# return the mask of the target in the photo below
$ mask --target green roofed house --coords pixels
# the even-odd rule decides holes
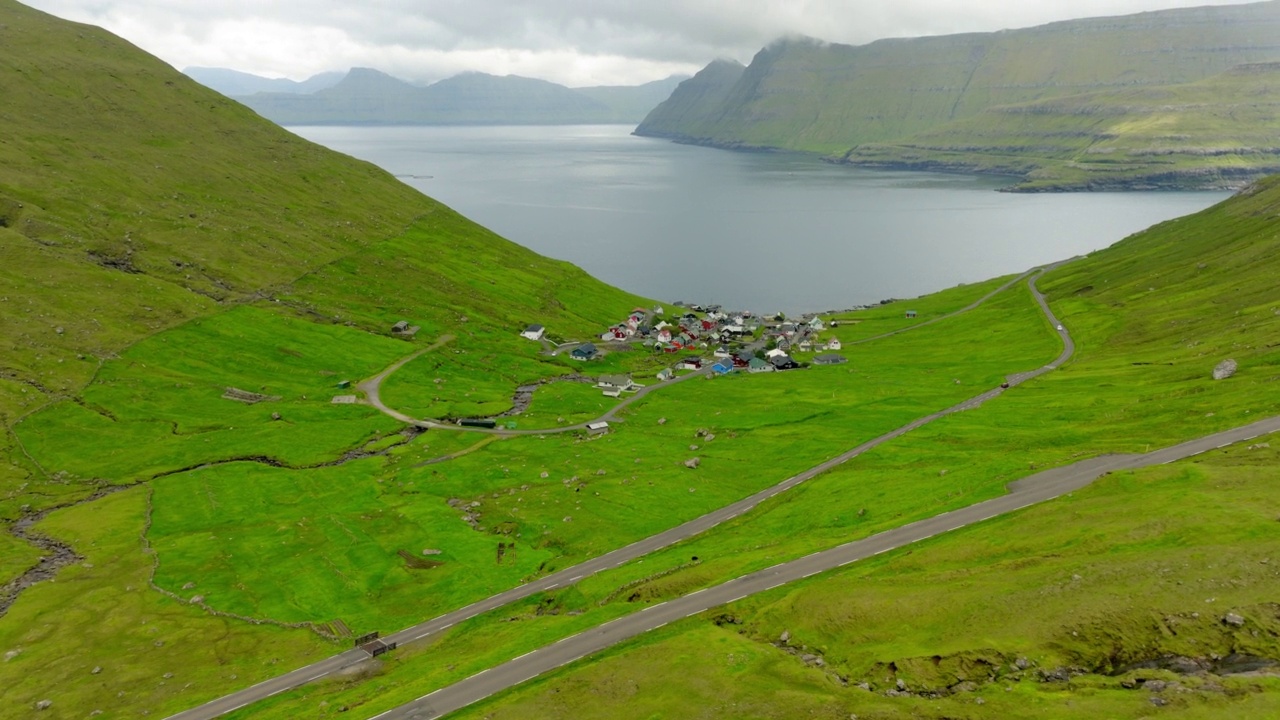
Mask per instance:
[[[774,370],[773,365],[759,358],[751,358],[748,364],[748,369],[749,373],[770,372]]]

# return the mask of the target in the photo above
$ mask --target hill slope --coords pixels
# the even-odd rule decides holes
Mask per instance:
[[[646,116],[634,132],[638,135],[670,138],[680,140],[703,137],[720,118],[718,110],[724,103],[729,93],[744,72],[746,67],[735,61],[722,59],[714,61],[689,79],[680,83],[666,99]]]
[[[906,137],[979,114],[987,108],[1108,89],[1194,82],[1242,64],[1280,60],[1280,4],[1274,1],[1244,5],[1170,10],[1119,17],[1068,21],[1020,30],[907,39],[887,39],[856,47],[802,39],[780,41],[760,51],[728,92],[711,94],[690,107],[664,102],[641,124],[638,133],[682,137],[689,141],[718,146],[776,148],[840,155],[858,145]]]
[[[141,339],[196,318],[268,298],[294,303],[295,311],[313,318],[315,306],[342,306],[332,298],[360,294],[364,313],[343,312],[344,321],[381,334],[403,313],[424,321],[467,314],[479,325],[509,327],[540,317],[590,329],[636,301],[563,262],[543,258],[470,223],[377,168],[302,140],[98,28],[68,23],[7,0],[0,2],[0,196],[0,421],[5,429],[0,447],[0,516],[6,520],[91,492],[95,482],[65,483],[36,466],[13,438],[13,423],[51,404],[73,402],[104,363]],[[292,284],[323,272],[334,275],[329,284],[300,290]],[[400,267],[373,264],[390,251],[413,256]],[[412,287],[412,297],[390,300]]]
[[[1280,150],[1274,128],[1280,113],[1280,64],[1249,64],[1197,83],[1106,91],[1018,105],[991,108],[978,115],[890,144],[865,144],[847,152],[842,161],[861,166],[1010,174],[1024,178],[1017,190],[1112,189],[1124,188],[1193,189],[1238,186],[1280,169]]]
[[[412,124],[435,125],[492,124],[566,124],[635,122],[667,96],[675,82],[674,78],[634,87],[610,86],[576,89],[541,80],[514,76],[496,76],[478,72],[464,73],[424,87],[415,86],[373,69],[355,68],[335,86],[307,95],[270,93],[243,96],[236,98],[272,121],[282,124]]]

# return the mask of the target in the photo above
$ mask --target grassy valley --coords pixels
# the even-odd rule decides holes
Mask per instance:
[[[1276,619],[1273,596],[1275,549],[1270,539],[1279,501],[1269,480],[1276,458],[1267,437],[1168,466],[1113,475],[1071,496],[686,620],[468,710],[463,716],[607,717],[634,706],[664,717],[702,708],[708,717],[731,713],[784,718],[803,711],[822,717],[1082,717],[1135,715],[1159,702],[1180,717],[1267,717],[1275,712]],[[1053,272],[1040,283],[1079,341],[1079,356],[1066,367],[983,406],[936,422],[846,464],[710,532],[620,568],[469,622],[425,647],[390,660],[368,682],[323,684],[284,695],[255,710],[255,716],[287,717],[301,707],[358,708],[371,715],[533,649],[635,610],[770,565],[1004,492],[1005,484],[1038,470],[1105,453],[1141,452],[1280,412],[1270,386],[1280,380],[1275,298],[1266,257],[1275,249],[1274,214],[1280,206],[1280,181],[1272,180],[1199,215],[1165,224]],[[968,359],[980,356],[980,330],[966,343],[964,328],[1011,328],[998,347],[1024,347],[1030,358],[1054,354],[1041,320],[1012,311],[1028,302],[1012,292],[985,314],[961,315],[900,337],[914,350],[877,341],[858,347],[856,365],[914,356],[944,337]],[[900,307],[847,318],[850,342],[878,326],[900,326]],[[915,302],[923,316],[962,306],[983,289],[970,287]],[[483,499],[520,519],[537,492]],[[635,410],[636,419],[671,416],[672,395]],[[1241,373],[1221,382],[1209,377],[1217,362],[1229,356],[1239,360]],[[609,478],[585,482],[608,498]],[[1239,627],[1224,620],[1230,612],[1244,619]],[[739,432],[732,419],[715,429]],[[441,668],[442,653],[458,661]]]
[[[674,356],[602,342],[604,356],[584,363],[517,334],[537,322],[558,340],[598,338],[605,327],[654,304],[501,239],[372,167],[300,140],[108,34],[0,0],[0,126],[0,325],[0,408],[5,428],[0,486],[0,686],[16,714],[49,701],[41,717],[168,715],[339,652],[360,632],[395,630],[696,518],[1054,359],[1062,344],[1021,281],[976,308],[951,315],[1009,282],[1006,277],[913,300],[841,315],[821,337],[840,339],[850,363],[771,373],[689,377],[624,407],[608,433],[559,432],[619,405],[591,383],[599,374],[628,372],[647,385]],[[1280,661],[1274,600],[1274,452],[1261,441],[1166,467],[1115,475],[1076,495],[782,588],[667,628],[468,711],[478,715],[616,716],[620,707],[684,717],[695,700],[712,715],[985,717],[1032,712],[1129,715],[1160,697],[1193,717],[1224,711],[1262,718],[1276,709],[1271,675],[1231,676],[1215,662],[1234,653]],[[474,619],[338,675],[236,711],[236,717],[367,717],[553,641],[740,574],[1004,493],[1006,484],[1031,472],[1106,453],[1139,452],[1279,413],[1280,339],[1273,276],[1280,180],[1269,180],[1202,214],[1158,226],[1038,280],[1080,346],[1076,359],[1057,371],[895,439],[688,541]],[[389,406],[413,417],[491,416],[514,410],[518,387],[538,384],[513,433],[488,434],[403,423],[362,401],[361,382],[406,359],[379,391]],[[683,85],[686,96],[721,92],[741,69],[726,64]],[[1128,665],[1184,655],[1214,671],[1197,675]],[[1211,381],[1213,367],[1228,356],[1240,364],[1235,378]]]

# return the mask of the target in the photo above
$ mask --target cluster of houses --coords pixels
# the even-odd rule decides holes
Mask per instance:
[[[661,351],[674,353],[682,350],[709,347],[711,343],[727,343],[753,336],[762,323],[748,312],[730,314],[723,311],[720,306],[698,307],[705,315],[698,315],[691,308],[667,321],[664,307],[658,306],[651,310],[636,308],[622,321],[604,330],[599,337],[603,342],[634,341]]]
[[[712,360],[687,356],[670,368],[665,368],[656,374],[659,381],[672,380],[676,370],[702,371],[710,361],[712,374],[727,374],[734,371],[757,373],[793,369],[801,365],[790,356],[792,352],[819,352],[812,358],[815,365],[832,365],[846,362],[845,357],[831,352],[843,348],[838,338],[822,341],[817,336],[826,326],[819,316],[807,316],[792,323],[780,315],[763,320],[748,312],[726,312],[718,305],[703,306],[675,304],[683,310],[681,314],[668,317],[663,307],[635,308],[620,322],[605,329],[598,338],[603,342],[635,343],[666,353],[712,350]],[[642,388],[625,375],[608,375],[600,377],[597,386],[606,396],[615,397]],[[592,342],[584,342],[571,349],[570,358],[582,361],[591,360],[599,354],[599,348]],[[541,325],[530,325],[521,333],[522,337],[537,341],[544,339],[545,331]],[[759,357],[757,351],[766,347],[770,348]]]

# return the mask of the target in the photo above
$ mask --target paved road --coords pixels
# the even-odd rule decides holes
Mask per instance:
[[[1054,469],[1012,483],[1008,495],[949,512],[775,566],[646,609],[560,641],[436,691],[407,704],[375,716],[374,720],[421,720],[438,717],[635,636],[698,613],[767,590],[1006,513],[1061,496],[1084,487],[1106,473],[1168,463],[1268,433],[1280,431],[1280,417],[1275,417],[1146,454],[1105,456]]]
[[[706,531],[754,508],[759,504],[880,445],[946,415],[971,409],[1002,393],[1003,389],[995,388],[947,409],[929,415],[862,444],[827,461],[746,498],[658,534],[637,541],[629,545],[395,633],[384,638],[402,645],[419,640],[463,621],[537,593],[576,583],[583,578],[618,566]],[[329,658],[173,716],[172,720],[208,720],[240,708],[250,703],[322,678],[367,658],[363,651],[352,650]],[[394,417],[420,425],[424,423],[402,415],[382,405],[378,392],[381,381],[409,361],[452,339],[443,336],[437,343],[401,360],[376,376],[359,384],[371,403]],[[1064,350],[1052,363],[1032,371],[1009,376],[1008,383],[1012,387],[1058,367],[1073,354],[1074,346],[1067,331],[1059,331],[1064,343]],[[1051,324],[1060,324],[1035,286],[1035,279],[1061,262],[1038,270],[1027,283]],[[991,297],[1033,273],[1028,272],[952,315],[975,308]],[[641,393],[704,374],[708,369],[659,385],[647,386]],[[626,405],[621,403],[610,412],[616,412]],[[548,432],[533,430],[527,434],[540,434]]]

